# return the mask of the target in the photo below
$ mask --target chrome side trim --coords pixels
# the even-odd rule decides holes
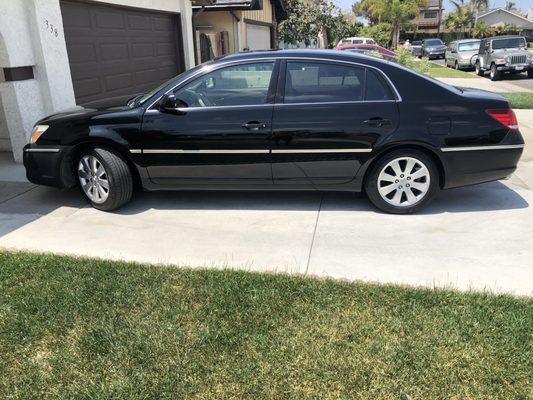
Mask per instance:
[[[56,148],[28,148],[23,151],[27,152],[52,153],[56,153],[60,151],[60,149]]]
[[[266,149],[264,150],[257,150],[253,149],[247,150],[230,150],[226,149],[216,150],[193,150],[171,149],[149,149],[147,150],[143,150],[143,154],[268,154],[270,151]]]
[[[372,149],[300,149],[288,150],[285,149],[281,150],[272,150],[272,154],[288,154],[309,153],[368,153],[372,151]]]
[[[130,149],[130,153],[134,154],[138,154],[142,153],[142,149]]]
[[[524,144],[521,144],[517,145],[499,145],[479,146],[457,147],[449,147],[441,148],[442,153],[443,152],[450,152],[467,151],[490,150],[496,150],[515,149],[524,148]]]

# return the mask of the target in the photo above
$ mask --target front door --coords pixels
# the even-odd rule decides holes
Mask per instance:
[[[270,140],[273,103],[274,61],[264,61],[222,67],[205,74],[174,90],[173,94],[183,105],[176,114],[155,109],[147,110],[143,120],[143,160],[153,183],[163,185],[211,185],[272,184],[272,177],[270,163]]]
[[[272,166],[274,183],[278,185],[291,184],[315,186],[320,185],[342,184],[353,180],[361,164],[367,159],[375,142],[382,136],[391,134],[395,130],[398,123],[398,112],[395,95],[379,72],[347,63],[294,60],[286,62],[282,67],[285,78],[282,78],[277,103],[274,109],[272,139]]]

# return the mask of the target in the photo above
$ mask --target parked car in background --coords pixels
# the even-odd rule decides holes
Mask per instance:
[[[445,65],[453,67],[458,70],[461,69],[466,69],[473,68],[478,55],[481,41],[477,39],[467,39],[450,42],[445,54]]]
[[[442,41],[443,40],[436,38],[431,39],[425,39],[422,41],[421,52],[422,57],[428,57],[428,59],[432,59],[445,58],[446,46]]]
[[[527,72],[529,78],[533,78],[533,53],[527,50],[526,38],[519,36],[498,36],[481,40],[479,54],[475,66],[477,75],[484,76],[486,70],[490,71],[490,77],[493,81],[501,79],[505,73],[520,73]]]
[[[339,41],[337,45],[337,47],[343,44],[375,44],[375,42],[373,39],[365,37],[348,37],[350,38],[345,38]]]
[[[422,55],[422,40],[416,40],[411,43],[411,47],[410,49],[413,55],[417,57],[421,57]]]
[[[370,55],[377,54],[382,58],[388,61],[397,62],[397,55],[392,51],[380,46],[376,44],[346,44],[338,47],[337,49],[339,50],[352,52]]]
[[[126,106],[107,109],[78,109],[55,114],[37,121],[29,144],[24,147],[24,162],[29,182],[66,188],[76,185],[96,209],[111,211],[127,203],[134,193],[134,186],[148,190],[293,190],[364,191],[375,206],[386,212],[404,214],[419,211],[442,189],[502,179],[514,173],[525,143],[508,100],[497,94],[471,89],[458,89],[396,64],[346,51],[310,50],[284,50],[280,51],[240,53],[222,57],[194,68],[174,78],[145,95],[130,100]]]

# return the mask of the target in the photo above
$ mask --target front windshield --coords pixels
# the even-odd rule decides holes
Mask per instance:
[[[146,94],[141,97],[136,104],[141,105],[145,103],[153,96],[158,92],[171,83],[186,74],[192,73],[206,65],[205,64],[205,63],[199,65],[176,76],[166,81]]]
[[[492,49],[496,49],[517,48],[526,47],[526,43],[524,38],[519,37],[517,38],[496,39],[492,41]]]
[[[478,41],[473,41],[475,42],[470,42],[460,43],[459,46],[459,51],[478,51],[480,46],[480,42]]]
[[[426,40],[425,43],[426,46],[434,46],[441,45],[444,43],[439,39],[429,39],[431,40]]]

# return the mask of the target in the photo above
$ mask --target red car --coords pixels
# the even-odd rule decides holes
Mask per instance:
[[[386,59],[393,59],[395,60],[397,56],[394,52],[380,46],[376,44],[342,44],[344,45],[337,46],[336,49],[346,51],[346,50],[351,51],[362,53],[373,52],[378,52]]]

